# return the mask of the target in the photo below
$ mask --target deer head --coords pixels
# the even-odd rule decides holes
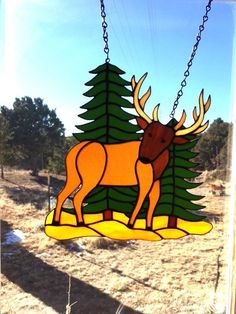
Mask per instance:
[[[139,116],[136,119],[139,126],[144,132],[140,147],[139,158],[143,163],[149,163],[154,161],[161,153],[167,149],[171,143],[178,144],[182,144],[188,141],[184,136],[191,134],[197,134],[203,132],[207,128],[209,121],[202,125],[205,113],[206,113],[210,106],[211,100],[210,95],[205,105],[203,99],[203,89],[201,92],[199,98],[199,114],[198,114],[195,106],[193,110],[193,116],[194,122],[189,128],[184,128],[183,125],[186,119],[186,113],[184,110],[180,119],[176,125],[172,127],[162,124],[158,119],[158,114],[159,104],[154,109],[152,115],[152,119],[144,112],[144,108],[147,101],[151,94],[151,86],[140,99],[139,97],[139,92],[143,82],[148,74],[146,72],[137,83],[134,76],[131,78],[131,84],[133,91],[133,101],[135,109]]]

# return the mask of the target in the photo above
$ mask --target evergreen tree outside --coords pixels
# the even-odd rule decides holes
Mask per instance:
[[[196,146],[196,151],[199,151],[199,153],[194,160],[199,164],[198,169],[203,170],[213,170],[217,168],[225,168],[227,164],[231,161],[227,158],[231,156],[228,153],[228,148],[230,145],[230,134],[232,131],[232,124],[225,122],[220,118],[216,118],[210,126],[208,130],[202,135],[199,141]]]
[[[64,142],[62,138],[60,145],[54,145],[52,154],[48,157],[47,162],[46,168],[50,173],[57,174],[66,174],[65,171],[65,166],[64,162],[66,153],[70,150],[70,148],[76,144],[77,144],[77,140],[73,137],[69,136],[64,138]]]
[[[2,106],[1,109],[1,113],[8,122],[12,135],[12,139],[8,142],[14,148],[15,154],[18,154],[20,160],[19,165],[23,168],[32,170],[32,175],[37,175],[39,170],[46,166],[48,157],[52,155],[54,146],[63,144],[64,138],[64,126],[57,116],[55,110],[50,110],[48,106],[44,104],[42,98],[37,98],[33,99],[29,97],[22,97],[21,99],[16,98],[12,109]]]
[[[1,178],[4,179],[4,165],[5,167],[8,163],[9,165],[9,161],[14,155],[14,149],[11,147],[10,142],[12,140],[13,136],[12,132],[10,130],[9,124],[8,120],[4,117],[2,113],[0,111],[0,162],[1,174]]]

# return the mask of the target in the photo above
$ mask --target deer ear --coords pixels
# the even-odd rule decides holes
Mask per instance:
[[[140,117],[136,117],[136,120],[138,125],[141,129],[145,130],[148,125],[148,123],[144,118]]]
[[[175,135],[173,142],[175,144],[184,144],[188,142],[188,140],[182,137],[176,136]]]

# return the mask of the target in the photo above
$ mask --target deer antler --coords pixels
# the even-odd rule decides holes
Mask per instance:
[[[211,101],[210,96],[209,96],[207,101],[205,105],[204,103],[204,112],[206,113],[208,110],[210,106]],[[196,105],[193,110],[193,116],[195,122],[197,120],[197,116]],[[202,102],[203,102],[203,96],[204,90],[202,90],[200,95],[199,98],[199,103]]]
[[[174,129],[176,130],[176,136],[180,136],[189,134],[194,133],[192,134],[197,134],[202,132],[208,127],[209,121],[202,125],[201,124],[204,118],[205,113],[206,113],[210,106],[211,102],[211,97],[209,96],[207,100],[206,104],[204,104],[203,95],[204,91],[202,90],[199,96],[199,115],[197,115],[196,108],[196,106],[193,110],[193,114],[194,122],[189,128],[179,130],[182,126],[186,118],[186,114],[184,110],[180,120]]]
[[[160,104],[158,104],[158,105],[154,107],[152,115],[153,117],[153,121],[158,121],[159,120],[158,117],[158,112]]]
[[[179,121],[175,127],[174,126],[174,130],[177,130],[181,128],[184,123],[186,119],[186,113],[184,109],[181,117]]]
[[[131,80],[131,84],[133,91],[133,98],[135,110],[136,110],[140,117],[144,118],[148,123],[151,123],[152,121],[150,117],[144,112],[144,108],[147,101],[151,94],[151,87],[148,88],[148,89],[143,96],[139,100],[139,92],[143,82],[145,79],[147,75],[147,73],[145,73],[136,84],[135,77],[134,75]],[[153,111],[153,117],[154,121],[158,121],[158,106],[156,106]]]

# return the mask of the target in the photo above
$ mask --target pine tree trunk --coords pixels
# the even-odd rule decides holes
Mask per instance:
[[[168,223],[168,228],[177,228],[177,217],[175,216],[169,216]]]
[[[113,219],[112,210],[107,209],[103,211],[103,219],[104,221],[108,220],[112,220]]]
[[[51,177],[49,173],[48,176],[47,182],[48,186],[48,212],[52,211],[51,210],[50,195],[51,197],[51,185],[50,187],[51,183]]]
[[[4,168],[2,163],[1,166],[1,179],[4,179]]]
[[[31,176],[38,176],[38,172],[39,172],[37,168],[33,168],[35,169],[32,169],[31,174]]]

